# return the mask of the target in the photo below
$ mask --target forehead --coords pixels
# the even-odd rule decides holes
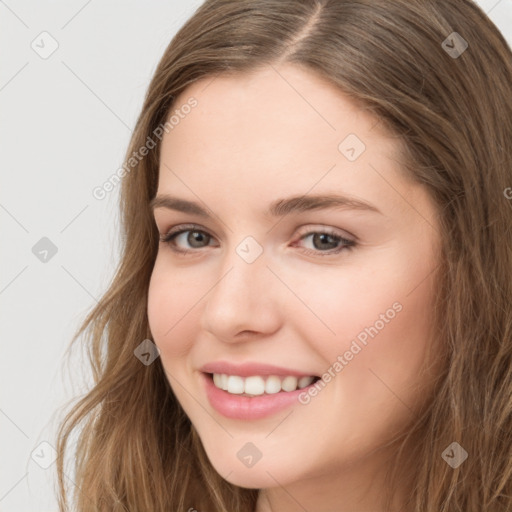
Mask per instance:
[[[257,133],[261,135],[268,133],[274,135],[281,133],[283,137],[288,134],[297,135],[298,130],[307,135],[319,132],[324,137],[337,139],[348,129],[362,132],[373,129],[381,135],[387,134],[379,132],[377,119],[356,105],[335,85],[307,69],[293,65],[287,64],[278,67],[264,66],[250,72],[210,76],[193,83],[177,97],[174,108],[178,108],[193,96],[198,103],[189,116],[199,122],[203,128],[212,130],[211,123],[217,124],[216,129],[238,129],[240,135]]]
[[[340,156],[339,144],[350,134],[357,136],[364,144],[380,151],[381,155],[393,152],[394,146],[376,118],[357,106],[333,84],[303,68],[287,64],[279,67],[265,66],[248,73],[228,74],[206,77],[188,86],[176,99],[168,117],[173,119],[172,128],[164,137],[164,146],[173,145],[174,152],[187,151],[190,157],[199,158],[208,148],[208,159],[226,158],[226,150],[232,155],[238,152],[244,153],[246,159],[271,152],[274,159],[282,156],[289,160],[313,152],[320,158],[331,154],[337,160]],[[193,98],[195,107],[187,107]],[[200,147],[203,151],[194,153]]]
[[[338,192],[366,199],[375,204],[379,196],[397,202],[396,192],[380,176],[392,181],[397,179],[397,146],[395,141],[385,133],[377,119],[356,105],[334,85],[309,71],[295,66],[286,65],[276,68],[268,65],[250,73],[207,77],[192,84],[178,96],[170,113],[178,122],[163,137],[160,166],[159,192],[180,192],[195,201],[194,195],[206,193],[220,202],[225,201],[227,191],[234,202],[237,196],[271,202],[267,198],[306,193],[314,187],[314,193]],[[362,153],[354,161],[346,157],[347,143]],[[192,100],[196,100],[194,108],[181,108]]]

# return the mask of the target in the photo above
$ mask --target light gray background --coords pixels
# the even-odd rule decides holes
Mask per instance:
[[[0,218],[2,231],[0,287],[0,304],[2,335],[0,365],[0,512],[57,511],[55,495],[55,467],[50,444],[54,444],[56,410],[83,390],[88,378],[77,350],[71,370],[65,370],[64,353],[80,321],[101,296],[110,280],[118,258],[118,187],[101,201],[92,196],[93,187],[102,185],[120,166],[150,78],[165,48],[178,29],[202,2],[196,1],[88,0],[25,2],[18,0],[0,0],[0,43],[3,50],[0,69],[0,119],[1,159]],[[480,4],[512,45],[512,0],[479,0]],[[42,237],[48,237],[57,248],[57,253],[46,262],[39,261],[31,249]],[[42,53],[51,49],[52,37],[59,45],[52,55],[44,59],[32,48],[31,43]],[[39,36],[44,30],[52,36]]]

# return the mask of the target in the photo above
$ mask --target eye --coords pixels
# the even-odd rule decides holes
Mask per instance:
[[[194,225],[186,226],[181,225],[174,229],[172,229],[166,234],[160,237],[160,241],[170,246],[173,251],[180,253],[186,253],[195,252],[192,250],[184,249],[178,247],[177,242],[189,244],[192,249],[198,249],[207,246],[212,239],[210,235],[203,230],[197,229],[199,227]]]
[[[343,249],[351,250],[355,245],[355,241],[347,239],[340,235],[340,234],[329,229],[324,228],[323,230],[314,231],[310,231],[300,237],[300,241],[305,240],[312,236],[311,241],[314,248],[313,250],[307,248],[304,252],[307,254],[326,256],[340,253]]]
[[[172,251],[183,254],[188,253],[198,252],[197,249],[208,247],[214,238],[206,232],[195,225],[181,225],[172,229],[164,235],[160,235],[160,241],[170,247]],[[307,254],[325,256],[337,254],[345,249],[350,250],[355,246],[355,241],[345,238],[338,233],[325,227],[324,229],[315,231],[310,231],[300,236],[299,241],[303,241],[310,237],[314,249],[306,249],[302,251]],[[180,247],[180,243],[189,246],[184,248]]]

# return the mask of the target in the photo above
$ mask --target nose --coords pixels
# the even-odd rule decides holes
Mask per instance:
[[[279,288],[280,283],[268,268],[264,252],[253,263],[247,263],[233,249],[226,258],[210,292],[205,296],[205,304],[201,318],[201,327],[212,334],[215,338],[227,342],[237,342],[262,335],[268,335],[278,330],[280,325],[283,310],[280,306],[283,290]]]

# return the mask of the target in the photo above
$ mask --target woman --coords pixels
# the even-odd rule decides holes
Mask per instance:
[[[68,438],[83,423],[76,450],[75,502],[78,510],[316,511],[501,512],[512,510],[511,396],[512,386],[512,211],[508,191],[512,185],[512,53],[498,30],[470,0],[393,0],[388,2],[303,0],[229,1],[211,0],[204,3],[171,41],[152,80],[126,156],[139,155],[122,178],[123,257],[111,286],[75,336],[88,331],[96,386],[69,412],[58,433],[60,508],[66,505],[64,455]]]

